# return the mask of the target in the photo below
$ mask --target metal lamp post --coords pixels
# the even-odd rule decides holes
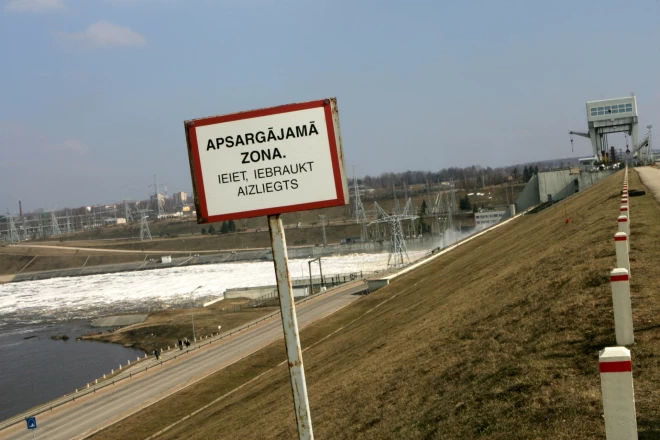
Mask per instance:
[[[308,261],[308,267],[310,279],[310,296],[313,292],[313,285],[311,268],[311,264],[318,261],[320,273],[320,288],[324,287],[323,273],[322,272],[321,258],[320,257]]]
[[[199,286],[190,292],[191,310],[192,332],[193,330],[193,341],[197,340],[196,339],[194,322],[193,303],[193,293],[197,290],[203,286]]]

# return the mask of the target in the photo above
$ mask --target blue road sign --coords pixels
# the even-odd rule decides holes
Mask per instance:
[[[37,424],[36,417],[30,417],[26,418],[27,425],[27,429],[31,430],[37,428]]]

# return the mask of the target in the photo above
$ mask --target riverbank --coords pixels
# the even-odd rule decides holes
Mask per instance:
[[[60,323],[37,323],[15,326],[6,325],[0,328],[0,387],[2,394],[0,401],[0,421],[45,402],[49,401],[71,392],[118,366],[143,354],[142,350],[111,344],[102,344],[76,339],[92,330],[88,320],[74,320]],[[53,340],[52,337],[66,335],[68,339]]]
[[[240,298],[223,300],[207,307],[203,307],[162,310],[151,312],[144,322],[130,325],[114,330],[95,329],[82,336],[83,340],[111,343],[134,348],[150,353],[157,349],[165,348],[175,345],[178,340],[187,338],[193,341],[193,321],[196,338],[221,331],[229,330],[261,317],[279,308],[271,307],[247,308],[248,300]]]

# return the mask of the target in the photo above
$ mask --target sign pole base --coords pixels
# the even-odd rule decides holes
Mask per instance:
[[[298,430],[299,440],[313,440],[312,424],[306,385],[299,334],[292,287],[289,270],[284,227],[279,214],[268,215],[268,220],[278,291],[279,295],[283,329],[286,348]]]

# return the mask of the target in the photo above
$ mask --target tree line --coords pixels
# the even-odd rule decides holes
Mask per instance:
[[[470,189],[502,184],[509,181],[513,181],[517,183],[525,183],[530,180],[532,176],[538,173],[539,169],[538,165],[524,165],[522,171],[519,166],[500,167],[496,168],[474,165],[466,168],[454,167],[444,168],[438,171],[407,171],[398,173],[392,172],[386,172],[376,176],[365,176],[362,182],[366,187],[376,189],[386,189],[391,190],[393,186],[428,184],[432,186],[445,182],[453,182],[456,189]]]
[[[218,232],[212,223],[208,228],[209,229],[203,228],[201,230],[201,235],[220,233],[224,234],[227,233],[236,232],[237,229],[234,220],[227,221],[223,221]]]

